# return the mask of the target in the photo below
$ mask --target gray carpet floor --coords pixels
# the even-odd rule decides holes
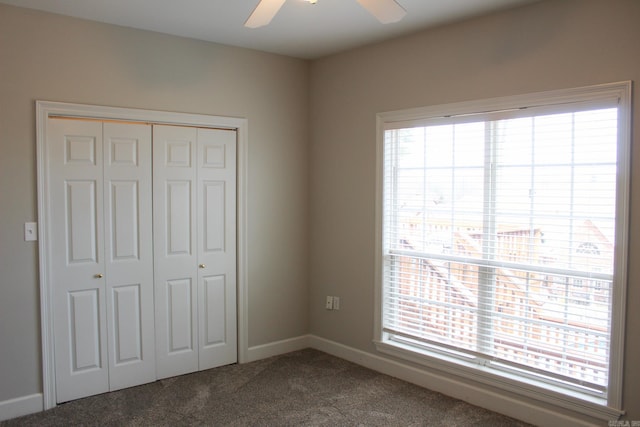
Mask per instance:
[[[53,409],[0,423],[0,427],[19,426],[250,426],[448,426],[527,426],[521,422],[379,373],[315,350],[308,349],[241,365],[232,365],[158,381],[145,385],[77,400],[60,405]]]

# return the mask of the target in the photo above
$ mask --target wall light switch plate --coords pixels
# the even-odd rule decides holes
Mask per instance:
[[[24,240],[27,241],[36,241],[37,239],[37,223],[35,222],[26,222],[24,225]]]

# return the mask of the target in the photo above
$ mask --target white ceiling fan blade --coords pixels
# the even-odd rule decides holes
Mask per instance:
[[[377,18],[381,23],[386,24],[400,21],[406,14],[406,10],[394,0],[357,0],[359,4]]]
[[[244,25],[249,28],[257,28],[269,24],[270,22],[282,6],[286,0],[261,0],[247,20]]]

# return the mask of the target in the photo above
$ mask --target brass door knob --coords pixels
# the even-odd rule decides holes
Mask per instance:
[[[205,264],[199,264],[199,268],[203,269],[207,267],[206,266]]]
[[[97,274],[93,277],[98,278],[103,278],[104,276],[105,275],[98,273],[100,274]]]

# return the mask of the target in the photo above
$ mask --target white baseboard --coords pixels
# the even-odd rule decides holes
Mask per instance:
[[[25,415],[43,411],[43,395],[40,393],[30,395],[12,399],[0,402],[0,422]]]
[[[456,379],[406,365],[399,362],[349,347],[339,343],[316,336],[311,335],[307,338],[310,347],[382,373],[467,402],[507,416],[540,426],[584,427],[589,426],[602,425],[601,421],[594,420],[591,422],[562,413],[554,410],[514,396],[508,396],[458,381]]]
[[[309,336],[307,335],[302,336],[251,347],[248,348],[247,355],[247,362],[250,362],[295,351],[301,350],[310,347],[309,342]]]

